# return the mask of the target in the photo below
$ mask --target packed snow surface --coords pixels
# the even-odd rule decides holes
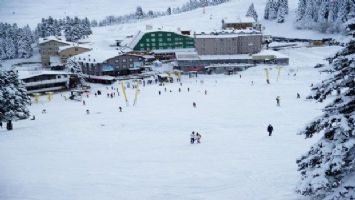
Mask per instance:
[[[296,134],[308,121],[320,114],[322,105],[304,99],[309,92],[309,85],[320,81],[325,76],[312,67],[319,62],[324,63],[324,58],[339,49],[335,47],[293,49],[281,52],[290,55],[291,64],[282,68],[277,82],[277,66],[258,66],[233,76],[219,75],[200,75],[196,78],[182,77],[182,87],[176,82],[160,86],[154,84],[141,87],[136,106],[132,106],[135,90],[127,88],[130,105],[126,107],[119,83],[109,86],[93,85],[89,97],[84,98],[86,105],[81,102],[63,99],[70,93],[57,93],[49,103],[46,96],[41,96],[39,104],[33,103],[29,110],[37,119],[14,122],[15,129],[10,132],[0,129],[0,200],[21,200],[25,199],[52,200],[125,199],[129,200],[142,199],[163,200],[178,199],[195,200],[200,199],[279,200],[300,199],[293,191],[299,178],[295,161],[317,138],[307,140]],[[192,130],[202,134],[201,144],[189,144],[189,137]],[[106,92],[115,92],[110,87],[119,88],[120,96],[112,98],[106,96]],[[266,85],[264,67],[270,68],[271,85]],[[267,136],[266,127],[270,122],[275,127],[272,137]],[[279,95],[281,99],[281,106],[277,108],[275,99]],[[94,92],[99,89],[104,94],[95,98]],[[301,95],[301,99],[295,98],[298,91]],[[118,106],[123,107],[123,112],[119,112]],[[198,105],[195,109],[192,105],[193,101]],[[42,109],[46,109],[47,113],[42,115]],[[86,114],[86,109],[90,109],[90,114]],[[158,95],[159,89],[163,94]],[[180,86],[182,91],[178,92]]]

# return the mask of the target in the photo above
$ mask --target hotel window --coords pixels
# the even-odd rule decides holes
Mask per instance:
[[[152,32],[151,37],[154,37],[156,35],[153,33]]]
[[[162,37],[162,33],[159,33],[158,36],[161,37]]]
[[[161,42],[164,40],[161,38],[159,38],[158,41]]]
[[[148,38],[147,37],[146,42],[150,42],[150,39]]]
[[[123,59],[124,64],[126,61],[126,59]]]
[[[167,37],[168,35],[170,38],[171,34],[172,33],[167,33]]]
[[[170,43],[171,39],[172,38],[167,38],[167,42],[168,40]]]
[[[153,38],[150,40],[153,42],[155,42],[155,39]]]
[[[131,63],[133,61],[131,57],[129,60]]]

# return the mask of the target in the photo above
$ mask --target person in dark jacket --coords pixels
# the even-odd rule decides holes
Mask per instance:
[[[193,131],[190,136],[190,143],[193,144],[194,144],[195,140],[195,132]]]
[[[273,131],[273,127],[270,123],[267,128],[268,133],[269,131],[269,136],[271,136]]]

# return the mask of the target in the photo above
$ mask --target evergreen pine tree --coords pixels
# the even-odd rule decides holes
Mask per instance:
[[[270,9],[272,4],[272,0],[268,0],[265,6],[264,15],[264,19],[268,20],[269,18],[270,20]]]
[[[278,3],[275,1],[271,0],[271,3],[269,13],[269,19],[270,19],[272,20],[277,18],[278,8]]]
[[[142,19],[144,15],[144,13],[142,7],[138,6],[136,9],[136,13],[135,14],[137,19]]]
[[[287,13],[287,0],[279,0],[278,3],[279,7],[278,5],[277,20],[278,23],[283,23],[285,21],[285,17]]]
[[[167,12],[166,11],[167,15],[171,15],[172,14],[171,7],[168,7]]]
[[[246,15],[248,17],[252,17],[255,21],[256,23],[258,20],[258,16],[255,10],[253,2],[249,7],[249,8]]]
[[[297,17],[296,15],[296,21],[301,21],[304,16],[306,8],[306,0],[299,0],[297,9],[296,13]]]
[[[27,94],[24,86],[18,78],[17,72],[11,71],[0,71],[0,105],[2,105],[0,108],[0,121],[9,123],[7,127],[12,129],[12,121],[27,119],[29,116],[29,112],[26,106],[30,104],[30,99]]]
[[[320,32],[324,32],[328,29],[329,23],[328,24],[329,11],[329,1],[324,1],[320,4],[318,12],[318,16],[317,27],[316,27]]]
[[[355,103],[355,63],[354,59],[355,47],[355,40],[351,40],[346,47],[330,59],[330,69],[332,73],[330,77],[312,88],[313,93],[308,97],[321,102],[331,97],[336,91],[337,95],[333,101],[323,109],[323,115],[317,118],[306,126],[306,128],[300,133],[309,138],[318,133],[322,134],[322,138],[312,146],[310,150],[297,160],[298,168],[301,174],[301,180],[296,190],[298,193],[318,199],[335,200],[346,200],[355,199]]]

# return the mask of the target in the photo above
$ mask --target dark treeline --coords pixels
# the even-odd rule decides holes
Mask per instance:
[[[77,17],[72,18],[67,16],[66,18],[60,19],[53,19],[52,17],[48,17],[47,19],[42,18],[42,20],[37,26],[35,32],[36,37],[59,36],[60,36],[64,35],[67,41],[71,41],[73,42],[77,41],[86,37],[92,33],[90,22],[88,18],[81,19]]]
[[[20,28],[16,24],[0,23],[0,60],[12,59],[17,58],[27,58],[31,56],[33,51],[31,45],[34,41],[34,37],[29,26],[27,26]]]

